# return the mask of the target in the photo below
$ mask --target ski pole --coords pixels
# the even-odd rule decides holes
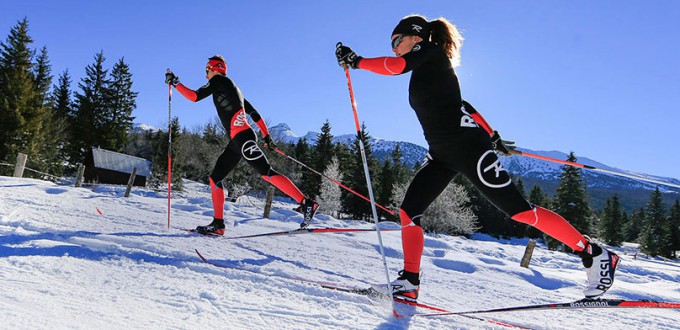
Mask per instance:
[[[348,187],[340,182],[324,174],[317,171],[306,165],[300,161],[286,154],[278,148],[274,148],[273,150],[283,156],[284,156],[314,173],[319,175],[325,178],[334,183],[342,188],[359,197],[370,203],[371,201],[370,199]],[[374,204],[383,210],[388,213],[394,216],[396,213],[388,209],[377,203]]]
[[[579,168],[582,168],[600,172],[610,174],[653,183],[664,185],[676,188],[680,188],[680,185],[653,179],[620,172],[603,169],[588,165],[567,161],[565,161],[549,157],[534,154],[520,151],[516,150],[509,150],[510,154],[528,157],[543,160],[562,164]]]
[[[172,140],[172,117],[171,113],[172,97],[172,84],[168,84],[168,122],[169,120],[168,129],[168,148],[167,152],[168,156],[168,179],[167,177],[168,185],[168,201],[167,208],[168,206],[167,214],[168,212],[167,226],[168,230],[170,228],[171,208],[171,193],[172,171],[172,166],[171,168],[172,160],[171,152]],[[167,72],[169,73],[171,72],[168,67]]]
[[[345,65],[344,68],[347,80],[349,92],[357,133],[358,142],[363,164],[366,181],[370,199],[372,212],[374,219],[381,254],[387,282],[387,286],[392,302],[393,314],[399,318],[399,314],[396,311],[395,303],[385,255],[376,207],[375,206],[375,202],[369,170],[364,147],[363,137],[360,126],[356,104],[349,70],[349,67]],[[335,46],[338,48],[343,45],[339,42]]]

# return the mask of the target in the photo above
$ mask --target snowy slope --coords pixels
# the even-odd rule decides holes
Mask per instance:
[[[129,198],[123,198],[123,187],[76,188],[35,180],[0,177],[0,323],[3,329],[389,329],[465,329],[494,328],[492,324],[457,316],[395,319],[391,314],[389,304],[357,295],[332,291],[291,280],[254,273],[295,276],[353,286],[383,283],[385,278],[374,232],[353,234],[320,234],[235,240],[193,236],[179,229],[165,230],[167,197],[146,189],[135,188]],[[444,236],[426,236],[421,301],[453,310],[466,310],[580,299],[585,275],[576,256],[539,249],[535,251],[530,270],[518,266],[526,240],[500,241],[479,235],[472,239]],[[536,329],[680,329],[680,310],[619,310],[542,311],[495,314],[488,317]],[[630,245],[618,250],[623,259],[615,285],[607,297],[680,301],[680,262],[657,259],[631,258],[636,246]],[[226,204],[227,237],[296,228],[302,217],[292,211],[293,205],[277,201],[270,220],[262,219],[262,201],[242,196],[238,202]],[[209,222],[212,213],[208,187],[188,181],[186,191],[172,198],[172,226],[191,227]],[[399,232],[383,232],[388,266],[392,277],[401,267],[401,245]],[[337,220],[325,215],[318,215],[313,226],[327,226],[371,228],[371,223]],[[249,271],[219,268],[203,263],[194,252],[195,248],[218,264],[240,267]]]

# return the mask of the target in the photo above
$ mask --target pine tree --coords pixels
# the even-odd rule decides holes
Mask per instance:
[[[405,184],[410,181],[411,178],[414,174],[412,170],[404,163],[402,159],[403,155],[401,149],[400,144],[397,144],[391,155],[392,169],[394,177],[393,181],[393,185]]]
[[[102,141],[101,137],[107,135],[102,132],[104,121],[103,114],[106,114],[108,103],[108,89],[111,82],[108,77],[108,71],[103,66],[105,59],[103,51],[95,54],[95,62],[86,67],[86,76],[82,78],[78,85],[81,91],[75,93],[75,112],[71,126],[70,157],[73,162],[84,162],[85,154],[93,147],[101,147],[105,148],[106,144]]]
[[[628,220],[624,226],[624,233],[625,241],[632,242],[639,242],[639,239],[644,221],[645,216],[645,212],[644,208],[640,208],[637,212],[633,212]]]
[[[54,143],[57,154],[57,158],[63,161],[68,161],[68,156],[67,151],[69,148],[67,142],[71,140],[69,134],[69,127],[73,113],[73,107],[71,89],[71,79],[67,69],[58,77],[58,84],[53,86],[51,98],[52,102],[52,136],[55,142]]]
[[[37,59],[34,75],[34,79],[35,89],[37,93],[34,108],[34,113],[31,121],[27,121],[27,126],[34,130],[31,132],[33,148],[30,148],[38,154],[30,164],[35,169],[55,175],[61,175],[63,172],[63,159],[59,148],[61,141],[59,121],[53,110],[54,106],[50,91],[50,86],[52,82],[51,67],[48,57],[46,48],[43,46]]]
[[[396,182],[395,177],[394,168],[389,160],[385,160],[377,178],[377,183],[378,189],[375,193],[375,198],[377,203],[384,206],[389,205],[392,203],[393,188]],[[381,213],[386,213],[379,209],[377,210]],[[385,216],[389,216],[388,214],[384,214]]]
[[[370,136],[366,130],[365,124],[362,124],[361,130],[353,142],[353,156],[349,166],[348,171],[343,173],[343,176],[347,178],[347,184],[358,193],[363,195],[369,197],[364,167],[363,159],[360,150],[359,143],[363,140],[364,148],[364,152],[370,174],[375,174],[377,161],[373,155],[370,143]],[[343,207],[345,212],[351,215],[353,219],[362,219],[369,220],[372,216],[371,204],[353,194],[344,193],[344,198]],[[374,183],[375,178],[371,175],[371,182]],[[375,184],[372,191],[376,192]]]
[[[580,232],[586,234],[591,232],[590,223],[592,219],[592,215],[588,203],[584,184],[581,175],[581,169],[575,167],[563,165],[554,202],[555,209],[554,210],[568,221]],[[572,162],[576,162],[577,159],[572,151],[566,161]],[[548,240],[550,248],[555,248],[559,245],[555,241]]]
[[[550,208],[550,204],[551,204],[550,200],[547,194],[543,192],[543,191],[539,185],[534,185],[531,190],[528,199],[532,204],[544,207],[545,208]]]
[[[320,206],[320,210],[328,214],[338,217],[341,209],[341,198],[342,192],[341,187],[329,180],[323,180],[321,183],[320,194],[317,200]],[[340,171],[338,159],[333,157],[327,168],[323,173],[326,176],[334,179],[337,181],[342,182],[342,175]]]
[[[618,196],[616,193],[614,196],[606,201],[602,216],[599,223],[599,237],[609,245],[616,246],[620,246],[624,239],[623,230],[623,217]]]
[[[132,91],[132,75],[128,64],[121,58],[113,67],[111,73],[110,82],[106,89],[106,105],[104,108],[104,112],[101,116],[102,136],[100,140],[103,148],[115,151],[119,151],[123,149],[127,143],[128,133],[132,128],[134,118],[131,113],[136,107],[136,98],[139,93]]]
[[[169,138],[167,132],[159,131],[154,136],[155,152],[152,158],[152,170],[151,177],[148,184],[155,189],[161,189],[168,184],[168,146]],[[172,160],[171,168],[172,174],[172,190],[182,190],[182,179],[185,175],[182,171],[183,167],[179,161],[181,157],[178,153],[179,146],[182,144],[182,138],[180,132],[180,126],[178,117],[174,117],[171,124],[172,144],[171,152]]]
[[[652,256],[660,255],[670,257],[670,247],[672,243],[670,227],[665,214],[665,207],[658,187],[652,194],[649,202],[646,207],[644,221],[642,226],[643,228],[639,240],[641,251]]]
[[[27,154],[26,145],[30,140],[27,124],[32,121],[30,111],[35,105],[36,93],[32,59],[35,52],[28,47],[34,41],[28,34],[28,19],[24,19],[11,28],[5,43],[0,43],[0,142],[0,160],[12,162],[19,151]],[[33,158],[29,154],[29,159]],[[27,110],[29,113],[27,119]]]
[[[671,227],[671,235],[672,239],[671,248],[672,254],[674,258],[678,258],[678,251],[680,251],[680,200],[676,200],[670,210],[669,223]]]
[[[305,193],[309,194],[311,198],[315,198],[318,194],[320,181],[317,180],[318,175],[307,169],[299,165],[296,172],[300,173],[300,189]],[[305,139],[299,139],[294,149],[294,158],[303,163],[304,164],[311,164],[312,151],[309,145]],[[322,173],[318,168],[311,167]]]
[[[322,126],[321,131],[317,136],[317,141],[311,151],[311,166],[317,171],[324,173],[334,155],[331,128],[330,124],[327,119]],[[309,194],[316,196],[321,192],[319,190],[323,179],[317,175],[309,177]]]

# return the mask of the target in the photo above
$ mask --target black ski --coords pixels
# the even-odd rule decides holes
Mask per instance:
[[[216,267],[250,272],[256,274],[272,277],[286,279],[304,283],[317,285],[323,288],[338,291],[374,297],[387,297],[386,293],[379,291],[372,287],[360,288],[356,287],[342,286],[332,283],[307,279],[295,276],[285,276],[265,273],[250,269],[216,263],[205,258],[196,248],[195,251],[199,258],[206,263]]]
[[[213,237],[221,237],[225,239],[240,239],[261,237],[274,236],[285,236],[303,234],[335,233],[346,233],[369,232],[374,232],[376,229],[354,228],[305,228],[283,231],[270,232],[257,234],[238,236],[230,237],[214,234],[202,234],[193,229],[174,227],[174,228],[192,233]],[[381,229],[381,231],[398,231],[401,229]]]
[[[238,236],[234,237],[225,237],[228,239],[238,239],[259,237],[272,236],[281,236],[302,234],[323,233],[343,233],[366,232],[374,232],[376,229],[350,228],[302,228],[293,230],[272,232],[258,234]],[[381,231],[396,231],[401,229],[381,229]]]
[[[509,312],[513,312],[531,310],[570,309],[584,309],[607,308],[641,308],[680,309],[680,302],[666,302],[647,300],[632,300],[610,299],[583,299],[578,301],[559,303],[537,304],[533,305],[517,306],[504,308],[475,310],[471,311],[452,312],[422,313],[412,315],[421,317],[430,316],[462,315],[475,314]]]
[[[343,286],[332,283],[307,279],[295,276],[287,276],[263,273],[258,271],[234,266],[219,264],[209,260],[202,255],[196,248],[195,250],[196,253],[203,262],[216,267],[244,271],[260,275],[296,281],[302,283],[316,285],[322,288],[337,291],[367,296],[367,297],[385,300],[389,300],[390,296],[387,292],[386,288],[379,286],[383,289],[376,289],[374,285],[361,288],[357,287]],[[437,311],[439,315],[445,315],[442,313],[450,313],[449,311],[431,305],[394,298],[394,301],[401,304]],[[527,329],[525,328],[496,320],[469,315],[460,314],[457,316],[478,320],[505,327],[517,329]],[[424,316],[429,314],[419,314],[403,315],[394,313],[396,317],[413,316]]]

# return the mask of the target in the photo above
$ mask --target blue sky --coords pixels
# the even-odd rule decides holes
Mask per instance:
[[[36,49],[46,45],[55,77],[67,68],[74,79],[73,90],[98,51],[103,50],[109,68],[122,56],[131,67],[135,90],[139,92],[135,121],[161,127],[167,126],[167,86],[163,84],[164,69],[171,68],[188,87],[197,88],[205,83],[204,66],[209,56],[221,53],[228,61],[230,75],[271,126],[285,121],[298,136],[318,129],[328,119],[335,135],[355,132],[345,75],[334,59],[335,44],[340,40],[364,57],[391,55],[390,34],[397,21],[409,13],[420,13],[432,19],[443,15],[459,27],[465,37],[461,66],[457,69],[464,98],[473,104],[505,139],[516,141],[519,146],[539,150],[569,151],[623,169],[679,178],[678,131],[680,120],[680,2],[670,0],[648,1],[450,1],[138,1],[42,1],[27,0],[0,2],[0,37],[4,43],[9,29],[26,16]],[[351,71],[360,119],[365,122],[371,135],[385,139],[407,141],[426,146],[420,126],[407,101],[408,75],[387,78],[364,71]],[[173,116],[178,116],[182,125],[191,129],[211,121],[216,115],[210,100],[194,104],[173,93]]]

